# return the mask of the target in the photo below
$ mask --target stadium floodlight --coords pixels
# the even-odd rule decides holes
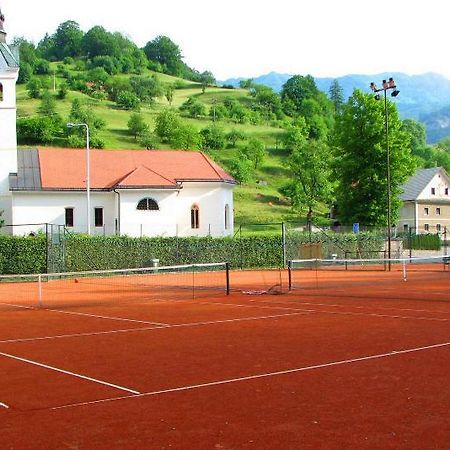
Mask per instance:
[[[86,130],[86,185],[87,207],[87,234],[89,235],[91,234],[91,230],[90,197],[90,147],[89,128],[88,124],[84,123],[75,123],[69,122],[66,127],[71,128],[84,127]]]
[[[384,92],[384,103],[385,125],[386,152],[387,172],[387,229],[388,251],[388,262],[391,258],[391,203],[392,205],[391,196],[391,178],[389,138],[389,120],[387,104],[387,91],[392,89],[391,96],[395,97],[400,93],[393,78],[391,77],[387,80],[382,80],[382,88],[377,88],[374,82],[370,82],[370,88],[375,94],[374,98],[377,100],[381,100],[380,92]],[[391,265],[389,261],[388,266],[389,270],[391,270]]]

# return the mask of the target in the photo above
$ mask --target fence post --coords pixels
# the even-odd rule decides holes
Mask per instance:
[[[286,226],[285,222],[282,222],[281,226],[282,236],[282,250],[283,264],[283,268],[285,268],[286,267],[287,259],[286,238]]]

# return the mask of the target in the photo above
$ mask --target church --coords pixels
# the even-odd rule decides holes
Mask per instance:
[[[3,16],[0,11],[0,204],[1,218],[6,226],[2,231],[20,235],[38,232],[45,229],[45,223],[65,226],[71,232],[96,235],[161,236],[233,236],[233,190],[237,183],[232,177],[206,155],[199,151],[155,150],[90,150],[89,145],[89,130],[87,124],[74,124],[86,127],[86,149],[49,148],[29,149],[17,149],[16,120],[16,85],[19,69],[19,57],[7,44]]]

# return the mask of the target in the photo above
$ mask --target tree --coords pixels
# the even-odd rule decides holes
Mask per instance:
[[[384,102],[377,102],[372,96],[356,89],[343,108],[342,114],[337,118],[336,126],[337,160],[335,171],[338,181],[337,197],[339,218],[342,223],[349,224],[357,222],[371,226],[385,226],[387,222],[387,149],[385,134],[385,119]],[[401,203],[399,197],[402,185],[414,170],[414,163],[410,150],[410,138],[408,134],[401,130],[402,126],[395,104],[389,101],[387,105],[389,124],[389,136],[392,210],[392,223],[396,222]]]
[[[264,142],[258,139],[252,138],[244,148],[242,152],[253,164],[254,169],[257,169],[264,159],[266,152]]]
[[[53,95],[47,90],[42,94],[41,99],[41,103],[38,108],[38,113],[41,115],[47,116],[51,116],[56,114],[56,101]]]
[[[114,36],[101,26],[93,26],[83,37],[82,45],[84,53],[90,58],[103,55],[114,56],[119,56],[120,54],[118,43],[114,38]]]
[[[148,124],[146,124],[144,119],[142,115],[138,113],[132,113],[127,123],[129,131],[134,135],[135,140],[137,140],[137,137],[143,135],[148,132],[149,128]]]
[[[138,97],[134,92],[123,91],[121,92],[120,92],[117,98],[117,105],[121,108],[129,110],[138,110],[140,106],[140,101]]]
[[[168,87],[167,85],[165,92],[165,96],[170,106],[172,105],[174,95],[175,87],[176,86],[170,85]]]
[[[141,102],[153,103],[154,99],[162,95],[163,91],[162,85],[157,77],[154,75],[150,77],[146,76],[134,76],[130,77],[130,84],[131,88],[137,96]]]
[[[47,36],[47,42],[45,42],[46,54],[42,55],[48,58],[52,57],[56,60],[62,60],[64,57],[69,56],[73,57],[80,56],[81,52],[81,48],[84,32],[80,30],[79,25],[77,22],[69,20],[64,22],[58,26],[56,32],[53,36],[52,39],[54,43],[54,47],[52,49]],[[40,48],[42,49],[44,45],[44,42]]]
[[[206,88],[210,85],[216,84],[215,83],[216,81],[214,75],[209,71],[204,71],[204,72],[200,74],[200,80],[202,88],[202,93],[205,93]]]
[[[245,139],[245,134],[241,131],[233,128],[226,136],[227,141],[229,142],[229,146],[232,147],[236,147],[237,141]]]
[[[283,193],[290,198],[294,208],[301,209],[306,206],[308,210],[307,216],[309,224],[313,214],[313,210],[321,203],[327,203],[331,198],[333,190],[332,177],[331,154],[330,148],[324,141],[312,140],[307,140],[299,133],[296,141],[293,145],[292,151],[287,161],[287,166],[291,172],[292,180],[283,189]]]
[[[161,65],[166,73],[176,76],[180,74],[182,70],[182,56],[179,47],[167,37],[160,35],[153,40],[148,42],[147,43],[144,48],[144,52],[148,59]]]
[[[212,125],[208,127],[201,130],[200,134],[202,138],[202,148],[206,150],[222,150],[225,146],[225,135],[222,129],[216,125]]]
[[[335,115],[337,115],[341,113],[344,102],[344,99],[343,90],[339,83],[339,82],[336,78],[331,84],[329,90],[329,97],[333,105]]]
[[[190,97],[179,107],[180,111],[185,112],[187,113],[189,117],[196,118],[197,118],[206,114],[206,109],[205,105],[195,98],[194,97]]]
[[[181,122],[178,115],[171,109],[163,109],[157,116],[155,122],[155,134],[160,137],[163,142],[169,142],[171,136],[175,129],[179,127]]]
[[[28,95],[30,98],[35,99],[40,98],[42,85],[40,79],[36,78],[31,78],[29,82],[27,83],[26,88],[27,86]]]
[[[254,172],[252,160],[251,162],[244,154],[240,153],[237,158],[232,161],[231,165],[230,172],[233,177],[234,178],[241,183],[245,183],[251,181]]]

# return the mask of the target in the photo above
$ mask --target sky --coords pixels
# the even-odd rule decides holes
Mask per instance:
[[[315,77],[337,77],[349,74],[378,74],[384,72],[402,72],[410,75],[435,72],[450,78],[448,15],[447,0],[403,0],[378,2],[363,0],[229,0],[220,2],[208,0],[129,0],[120,2],[112,0],[0,0],[0,8],[5,16],[5,28],[9,40],[16,36],[22,36],[37,44],[46,33],[53,34],[60,23],[69,20],[75,20],[85,32],[95,25],[101,25],[111,32],[118,31],[128,36],[140,47],[159,35],[165,35],[178,45],[187,64],[201,72],[209,69],[219,81],[234,77],[252,78],[271,72],[305,75],[309,74]]]

